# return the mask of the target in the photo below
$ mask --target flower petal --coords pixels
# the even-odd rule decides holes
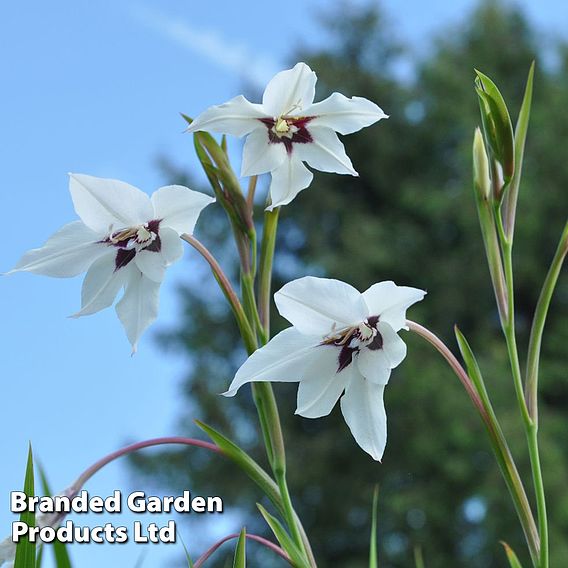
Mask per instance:
[[[383,339],[383,346],[382,350],[388,359],[391,369],[396,367],[405,359],[407,352],[407,348],[405,343],[389,324],[383,321],[379,321],[377,328]]]
[[[362,375],[368,380],[375,384],[386,385],[390,377],[391,370],[400,364],[406,356],[407,348],[405,343],[388,323],[379,321],[377,328],[382,338],[382,348],[374,350],[367,348],[362,348],[357,357],[357,365]]]
[[[367,348],[362,348],[356,358],[356,364],[359,371],[368,381],[378,385],[386,385],[390,377],[391,373],[390,361],[383,350],[371,350]]]
[[[69,187],[76,213],[88,227],[102,235],[109,233],[109,228],[113,226],[114,230],[144,223],[152,219],[153,209],[149,197],[143,192],[134,186],[118,180],[101,178],[80,174],[70,174],[70,183]]]
[[[199,115],[192,123],[187,130],[190,132],[201,131],[218,132],[241,137],[249,133],[257,127],[265,128],[259,119],[268,116],[264,108],[260,105],[249,102],[244,96],[240,95],[235,97],[227,102],[220,105],[212,106]]]
[[[347,387],[345,395],[341,399],[341,409],[346,422],[354,438],[361,448],[372,456],[375,460],[380,461],[386,445],[387,431],[386,416],[383,398],[384,386],[374,384],[364,379],[358,380],[354,378]]]
[[[137,253],[135,257],[135,263],[139,270],[148,278],[156,282],[162,282],[166,269],[166,265],[160,252],[155,252],[143,250]]]
[[[93,231],[80,221],[76,221],[65,225],[50,237],[43,246],[26,252],[11,271],[6,274],[21,271],[25,271],[55,277],[71,277],[86,271],[93,262],[109,248],[100,242],[100,235]]]
[[[362,322],[367,316],[367,309],[360,292],[350,285],[339,280],[307,276],[293,281],[285,285],[276,293],[274,297],[279,313],[289,321],[302,333],[322,337],[329,334],[335,329],[340,329]]]
[[[0,566],[4,566],[2,564],[14,561],[16,552],[16,544],[12,541],[11,536],[0,542]],[[3,568],[9,568],[7,565]],[[11,563],[10,566],[14,565]]]
[[[313,141],[305,144],[298,144],[294,145],[294,151],[301,160],[305,161],[312,167],[320,171],[331,172],[342,174],[350,174],[354,176],[358,175],[345,151],[345,147],[332,129],[322,126],[312,126],[310,124],[308,129]]]
[[[324,345],[317,347],[322,352],[305,370],[304,379],[300,382],[297,397],[297,408],[295,413],[308,418],[318,418],[329,414],[344,391],[352,376],[352,364],[338,373],[338,347]]]
[[[271,79],[266,88],[263,95],[263,106],[271,117],[278,117],[282,115],[302,114],[302,109],[312,104],[315,94],[315,86],[317,79],[316,75],[306,63],[299,62],[291,69],[279,72]]]
[[[117,270],[115,262],[116,255],[113,249],[109,253],[100,258],[92,264],[87,273],[83,282],[81,297],[81,310],[70,317],[79,317],[95,313],[111,305],[126,279],[127,274],[131,271],[131,266]]]
[[[125,291],[123,296],[116,306],[116,312],[126,332],[128,338],[132,346],[132,353],[136,352],[138,342],[142,334],[153,321],[157,318],[159,305],[159,292],[160,284],[151,280],[136,270],[132,270],[126,283]]]
[[[162,281],[166,268],[183,256],[183,245],[181,240],[176,231],[167,227],[159,230],[161,245],[159,251],[147,250],[142,250],[136,253],[134,260],[140,271],[148,278],[158,283]]]
[[[304,335],[292,327],[286,329],[275,336],[263,347],[253,353],[238,370],[228,390],[223,395],[228,396],[234,396],[239,388],[245,383],[263,381],[286,382],[293,382],[300,381],[304,378],[306,370],[319,355],[318,348],[319,338]]]
[[[315,116],[311,123],[313,125],[328,127],[341,134],[349,134],[371,125],[380,120],[389,117],[376,104],[362,97],[356,97],[348,98],[341,94],[336,92],[331,95],[323,101],[316,103],[304,110],[305,116]]]
[[[426,292],[415,288],[403,286],[397,286],[393,281],[383,281],[372,286],[362,294],[369,310],[369,315],[375,315],[380,316],[380,321],[388,323],[396,333],[402,328],[407,329],[406,322],[406,311],[410,306],[424,298]]]
[[[257,175],[271,171],[277,168],[283,163],[287,156],[284,144],[278,143],[269,143],[268,129],[265,127],[251,132],[245,143],[243,151],[243,158],[241,172],[242,177]]]
[[[161,220],[160,227],[168,227],[176,231],[178,235],[185,233],[192,234],[198,218],[201,212],[206,206],[215,201],[214,198],[201,192],[195,191],[183,186],[177,185],[163,186],[157,190],[152,194],[151,199],[154,209],[154,218]]]
[[[276,207],[290,203],[296,196],[301,191],[309,186],[313,178],[313,174],[305,167],[300,159],[297,159],[292,156],[288,156],[280,166],[271,172],[272,177],[270,186],[271,204],[266,210],[272,210]]]

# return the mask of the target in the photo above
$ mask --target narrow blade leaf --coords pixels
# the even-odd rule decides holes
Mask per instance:
[[[477,392],[483,400],[488,396],[480,369],[474,354],[469,344],[464,336],[457,326],[455,326],[454,330],[459,349],[464,360],[468,374],[473,382]]]
[[[267,523],[281,546],[288,554],[294,565],[299,568],[309,568],[301,553],[281,523],[273,516],[264,509],[261,505],[257,503],[257,506],[263,517]]]
[[[377,532],[377,520],[378,502],[379,488],[376,484],[373,495],[372,512],[371,534],[370,539],[369,568],[378,568],[378,555]]]
[[[72,566],[65,543],[55,539],[51,545],[54,555],[56,568],[72,568]],[[47,496],[53,496],[44,470],[38,463],[38,468],[43,494]],[[43,545],[40,550],[40,554],[43,554],[43,552],[45,545]]]
[[[194,564],[189,553],[188,549],[180,535],[180,541],[184,550],[185,556],[188,564],[188,568],[194,568]]]
[[[522,568],[522,566],[518,558],[513,550],[507,543],[503,542],[501,542],[504,548],[511,568]]]
[[[35,568],[36,564],[36,544],[29,541],[28,537],[25,536],[17,542],[14,568]],[[29,497],[35,496],[34,481],[34,476],[33,455],[30,443],[28,454],[24,486],[24,492]],[[35,527],[35,513],[25,510],[20,517],[20,521],[25,523],[30,527]]]
[[[422,550],[420,546],[416,546],[414,549],[415,568],[425,568],[425,565],[423,557]]]
[[[241,531],[236,545],[234,558],[233,563],[233,568],[246,568],[246,528],[243,527]]]
[[[511,239],[514,231],[514,225],[517,201],[521,178],[526,137],[528,128],[532,102],[533,86],[535,64],[533,60],[530,68],[528,76],[523,100],[515,129],[515,171],[511,182],[508,196],[506,202],[505,227],[508,238]]]
[[[279,492],[276,484],[264,470],[243,450],[233,442],[211,427],[196,419],[196,424],[220,447],[224,455],[230,459],[235,463],[256,483],[279,510],[282,511],[282,504]]]

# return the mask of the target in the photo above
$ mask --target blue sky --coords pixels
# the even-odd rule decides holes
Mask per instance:
[[[243,82],[261,87],[277,70],[286,67],[292,50],[301,45],[319,45],[325,40],[316,23],[317,7],[329,4],[321,0],[289,0],[286,4],[256,0],[190,2],[178,0],[146,1],[76,0],[72,2],[5,2],[0,9],[1,141],[2,200],[4,245],[0,253],[0,272],[10,269],[25,250],[41,245],[52,232],[75,217],[67,189],[67,171],[124,179],[150,193],[165,182],[156,166],[156,156],[165,155],[199,175],[190,137],[184,134],[178,111],[194,114],[239,93]],[[21,274],[0,280],[2,354],[0,358],[1,394],[0,428],[5,465],[0,469],[0,535],[9,532],[8,492],[21,487],[28,439],[43,463],[55,489],[63,489],[89,464],[128,441],[175,434],[175,417],[182,410],[178,401],[184,361],[159,353],[151,333],[176,319],[176,286],[203,262],[190,250],[185,259],[170,270],[162,290],[161,318],[142,341],[137,355],[131,359],[129,345],[112,309],[78,321],[65,318],[79,307],[80,279],[59,280]],[[384,1],[397,35],[422,50],[431,32],[443,24],[458,21],[474,3],[467,0],[421,2]],[[72,555],[79,567],[107,565],[134,566],[140,552],[140,546],[73,546]],[[568,3],[546,0],[538,2],[522,2],[545,37],[563,34],[568,27]],[[127,492],[145,488],[132,485],[124,465],[114,464],[98,475],[87,487],[94,494],[108,495],[117,487]],[[149,550],[144,566],[163,566],[176,550],[163,546]],[[98,523],[103,519],[91,516],[87,522]],[[190,534],[183,537],[190,545],[195,542]]]

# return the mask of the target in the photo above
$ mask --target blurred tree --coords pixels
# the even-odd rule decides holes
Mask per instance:
[[[536,298],[568,211],[568,167],[562,142],[568,131],[568,47],[559,46],[556,66],[549,65],[524,14],[500,2],[483,2],[462,25],[446,29],[415,63],[411,78],[401,78],[401,55],[409,58],[389,33],[389,23],[375,6],[330,13],[324,20],[331,41],[317,53],[300,54],[319,74],[320,99],[335,90],[376,100],[392,118],[344,140],[360,178],[317,173],[313,185],[283,211],[278,242],[275,285],[306,274],[323,274],[348,281],[362,290],[384,278],[429,290],[427,298],[409,314],[454,345],[452,326],[457,321],[478,354],[487,383],[521,469],[528,479],[528,461],[480,238],[471,186],[471,146],[473,129],[479,123],[477,101],[472,87],[474,66],[492,77],[501,87],[515,120],[531,60],[537,59],[537,75],[518,216],[515,260],[520,346],[525,347]],[[354,442],[337,408],[325,419],[309,420],[294,416],[296,385],[275,385],[288,444],[290,487],[322,566],[364,567],[368,551],[369,514],[373,484],[380,483],[380,535],[382,567],[413,567],[413,547],[422,547],[428,568],[455,566],[487,568],[505,565],[499,541],[504,539],[525,559],[522,534],[480,422],[458,382],[431,349],[407,333],[409,358],[395,371],[385,394],[390,433],[383,464],[374,463]],[[252,400],[245,388],[234,400],[219,397],[243,359],[235,326],[206,273],[180,291],[183,313],[178,327],[162,335],[163,346],[188,354],[188,372],[184,393],[189,411],[182,415],[182,428],[196,434],[189,417],[199,417],[240,442],[263,463]],[[564,275],[554,301],[545,338],[542,379],[542,451],[551,525],[552,565],[561,566],[568,553],[568,495],[565,486],[568,457],[566,441],[568,394],[566,345],[568,340],[568,286]],[[223,494],[229,508],[247,511],[247,527],[264,530],[253,518],[258,492],[234,468],[204,454],[166,451],[155,458],[136,457],[136,468],[167,486]],[[222,213],[210,208],[199,228],[205,241],[229,263],[232,256]],[[275,313],[274,333],[287,324]],[[169,170],[168,177],[183,178],[183,173]],[[280,565],[264,557],[261,566]]]

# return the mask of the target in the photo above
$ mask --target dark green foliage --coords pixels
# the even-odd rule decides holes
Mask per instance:
[[[474,129],[479,123],[479,109],[473,83],[476,67],[497,81],[515,124],[531,60],[536,59],[535,91],[519,200],[515,257],[519,343],[524,350],[536,299],[568,212],[568,163],[564,152],[568,131],[568,47],[559,47],[559,67],[546,67],[539,40],[522,14],[497,2],[485,2],[460,26],[445,30],[415,64],[414,80],[402,81],[395,72],[401,51],[393,41],[381,13],[369,8],[349,15],[344,10],[328,18],[329,46],[317,53],[300,55],[319,73],[319,100],[336,90],[348,95],[364,96],[379,103],[391,118],[343,140],[360,178],[317,173],[313,185],[283,210],[277,249],[275,289],[285,281],[307,274],[324,274],[350,282],[362,290],[384,278],[428,290],[428,296],[409,315],[433,330],[454,348],[453,325],[458,323],[475,352],[496,410],[524,476],[528,479],[528,459],[484,256],[472,190],[471,147]],[[362,567],[368,562],[369,506],[375,483],[380,483],[379,554],[381,568],[414,566],[414,548],[419,545],[429,568],[456,566],[483,568],[504,566],[500,539],[510,544],[524,565],[528,565],[522,534],[481,423],[459,383],[438,356],[418,338],[405,334],[409,356],[394,373],[385,395],[390,434],[382,466],[374,462],[353,441],[337,407],[326,419],[310,420],[294,416],[296,385],[275,385],[288,445],[289,481],[294,500],[313,543],[320,566]],[[232,400],[219,397],[244,357],[233,322],[210,275],[203,273],[180,291],[181,315],[178,327],[163,335],[163,344],[190,356],[184,390],[188,407],[180,428],[190,430],[193,417],[199,417],[237,441],[264,465],[253,403],[246,388]],[[568,406],[567,356],[568,283],[565,275],[560,279],[544,339],[541,408],[542,454],[550,517],[551,566],[561,566],[568,556],[568,495],[566,491]],[[222,494],[231,510],[242,507],[251,533],[264,530],[253,511],[260,492],[227,462],[202,452],[167,452],[156,458],[135,458],[139,468],[166,485]],[[220,258],[234,258],[222,212],[209,207],[198,229]],[[273,316],[273,333],[287,325],[277,314]],[[251,565],[273,566],[271,556],[259,563],[251,559]],[[475,506],[487,513],[475,519]],[[192,255],[192,267],[202,262]]]

